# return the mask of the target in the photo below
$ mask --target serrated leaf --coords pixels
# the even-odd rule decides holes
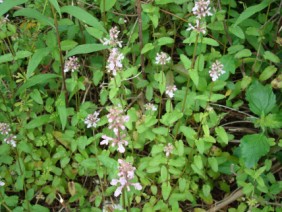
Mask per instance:
[[[243,160],[246,166],[246,167],[250,168],[254,167],[262,156],[264,156],[269,152],[270,146],[268,143],[267,137],[265,135],[261,134],[255,134],[251,135],[248,135],[244,136],[241,140],[240,147],[239,145],[240,156]]]
[[[257,81],[255,81],[247,90],[246,94],[246,98],[249,103],[249,108],[250,106],[251,111],[257,115],[261,116],[262,114],[266,115],[275,107],[276,103],[276,97],[272,90],[272,88],[268,85],[269,86],[264,86]]]
[[[105,33],[107,33],[107,32],[100,22],[99,21],[99,20],[89,13],[83,9],[77,6],[65,6],[61,8],[61,12],[63,13],[67,13],[75,17],[85,23],[89,25],[90,26],[92,26]]]
[[[95,52],[100,51],[106,49],[108,49],[108,47],[101,44],[82,44],[84,45],[79,45],[77,46],[69,52],[66,56],[67,57],[69,57],[75,55],[82,54],[86,54]]]
[[[185,68],[185,69],[189,69],[191,66],[191,61],[186,55],[182,54],[180,55],[180,59],[183,64]]]
[[[228,136],[224,128],[220,126],[218,127],[215,128],[215,129],[218,139],[219,142],[224,144],[228,144]]]

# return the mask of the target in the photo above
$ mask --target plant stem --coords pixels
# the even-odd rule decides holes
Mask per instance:
[[[139,39],[140,49],[144,48],[143,47],[143,41],[142,26],[142,22],[141,11],[142,13],[141,4],[141,0],[137,0],[136,2],[138,18],[139,34]],[[140,55],[141,63],[141,67],[143,78],[144,79],[146,79],[145,67],[144,60],[144,55],[142,54]]]

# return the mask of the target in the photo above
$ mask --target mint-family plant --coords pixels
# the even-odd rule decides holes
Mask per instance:
[[[277,0],[252,1],[216,0],[157,0],[153,1],[127,0],[1,0],[0,5],[0,157],[0,210],[9,211],[209,211],[281,211],[282,186],[281,175],[282,151],[281,132],[282,124],[281,101],[281,2]]]

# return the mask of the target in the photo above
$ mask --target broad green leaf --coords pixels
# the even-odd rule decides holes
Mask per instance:
[[[82,167],[90,170],[94,170],[97,169],[97,159],[95,158],[88,158],[84,160],[79,164],[82,166]]]
[[[236,53],[234,57],[238,59],[245,57],[249,57],[253,54],[252,53],[249,49],[242,49],[244,50],[240,50],[240,51]]]
[[[37,89],[34,89],[30,94],[31,98],[37,103],[42,105],[43,104],[43,100],[40,93]]]
[[[49,0],[49,1],[56,10],[60,16],[61,17],[62,17],[60,7],[57,0]]]
[[[280,63],[280,58],[276,55],[273,53],[269,51],[265,51],[263,56],[264,58],[265,59],[270,61],[274,63]]]
[[[208,157],[208,162],[211,168],[214,172],[218,172],[218,162],[216,158],[214,157],[210,157],[209,159]]]
[[[50,122],[51,121],[53,120],[50,117],[50,115],[42,115],[40,116],[39,116],[35,118],[33,118],[30,122],[26,124],[25,128],[28,129],[32,129],[37,128],[45,124]]]
[[[224,128],[220,126],[218,127],[215,128],[215,129],[218,139],[219,143],[228,144],[228,136]]]
[[[254,134],[252,135],[247,135],[242,138],[241,141],[239,148],[240,152],[240,156],[243,160],[247,168],[253,168],[257,163],[261,157],[266,155],[269,151],[270,147],[268,140],[266,136],[262,134]]]
[[[236,25],[232,25],[228,28],[231,33],[238,37],[242,39],[245,39],[245,35],[242,29],[240,29],[242,28]]]
[[[41,75],[37,75],[30,78],[19,88],[16,94],[18,94],[23,91],[23,90],[33,86],[36,85],[41,84],[48,83],[49,80],[52,79],[60,77],[59,75],[53,74],[39,74]]]
[[[3,63],[7,62],[14,61],[28,57],[31,55],[32,55],[32,53],[28,51],[20,51],[16,52],[16,55],[14,56],[10,53],[2,55],[1,57],[0,55],[0,64]]]
[[[220,58],[220,62],[224,65],[224,70],[227,72],[231,72],[229,73],[235,74],[236,67],[235,63],[234,56],[230,55],[225,55]]]
[[[260,81],[264,81],[269,79],[271,77],[277,72],[277,68],[275,66],[271,65],[272,66],[267,66],[261,74],[260,73],[259,79]]]
[[[218,42],[215,40],[211,38],[207,38],[205,37],[201,40],[200,38],[199,42],[205,44],[212,46],[219,46]]]
[[[65,94],[62,92],[56,101],[56,106],[58,114],[59,115],[62,127],[62,130],[64,130],[66,126],[67,122],[67,112],[65,100]]]
[[[161,123],[167,126],[170,126],[175,122],[180,119],[183,115],[183,113],[177,110],[172,111],[174,112],[168,113],[167,113],[162,116]]]
[[[100,4],[100,8],[101,12],[109,11],[115,4],[116,2],[116,0],[101,0]]]
[[[77,46],[78,43],[72,40],[65,40],[61,42],[61,49],[64,51],[70,50]]]
[[[234,25],[236,26],[237,25],[241,23],[245,20],[247,19],[256,13],[262,10],[268,6],[271,1],[272,0],[265,0],[263,1],[259,4],[252,6],[248,7],[246,10],[242,12],[236,21]]]
[[[89,25],[94,27],[103,32],[107,33],[105,29],[99,21],[99,20],[89,13],[81,8],[76,6],[65,6],[61,8],[61,12],[63,13],[67,13],[75,17],[81,21]]]
[[[246,94],[246,98],[249,103],[250,110],[257,115],[261,116],[262,115],[266,115],[275,107],[276,103],[276,97],[271,88],[270,85],[264,86],[257,81],[255,81],[247,90]]]
[[[157,40],[157,45],[160,46],[166,45],[169,44],[173,44],[174,43],[174,39],[173,39],[169,37],[162,37]]]
[[[86,27],[86,31],[92,36],[97,39],[102,39],[103,35],[103,32],[99,30],[94,27]]]
[[[180,59],[183,64],[185,68],[185,69],[189,69],[191,66],[191,61],[186,55],[182,54],[180,55]]]
[[[168,179],[168,172],[166,166],[163,165],[161,168],[161,174],[160,178],[161,182],[166,182]]]
[[[1,2],[0,11],[0,17],[2,16],[11,9],[16,6],[27,2],[29,0],[4,0],[2,4]]]
[[[22,16],[35,19],[42,23],[46,25],[53,26],[51,27],[55,28],[54,24],[54,20],[51,18],[43,15],[43,14],[38,11],[34,9],[28,8],[24,8],[20,10],[19,10],[14,13],[14,16]]]
[[[189,71],[189,75],[193,82],[196,86],[197,87],[199,83],[199,75],[197,69],[190,69]]]
[[[43,58],[47,56],[50,52],[50,49],[48,48],[40,48],[42,49],[37,49],[33,55],[32,56],[28,64],[26,78],[27,76],[27,79],[31,77],[32,75],[32,74],[41,62]]]
[[[18,203],[19,196],[14,195],[12,196],[6,196],[4,200],[6,204],[10,207],[15,207]]]
[[[170,194],[172,189],[170,184],[169,181],[167,182],[162,183],[161,190],[162,188],[162,195],[164,200],[167,200]]]
[[[79,54],[84,54],[91,53],[99,51],[106,49],[108,49],[108,47],[101,44],[82,44],[84,45],[79,45],[77,46],[68,53],[66,57],[68,57]]]
[[[144,54],[149,51],[155,48],[153,44],[151,43],[146,43],[148,44],[144,44],[146,45],[142,48],[141,53],[142,54]]]
[[[156,127],[158,128],[153,128],[152,131],[156,134],[167,136],[169,131],[168,128],[164,127]]]
[[[202,190],[203,188],[203,192],[204,196],[209,196],[210,194],[211,189],[210,185],[207,184],[203,185],[203,186]]]

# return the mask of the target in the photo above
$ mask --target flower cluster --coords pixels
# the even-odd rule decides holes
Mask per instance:
[[[156,64],[161,65],[165,65],[170,62],[171,59],[170,56],[169,56],[164,52],[159,52],[161,53],[157,53],[156,58]]]
[[[187,31],[191,31],[192,30],[198,32],[196,33],[201,33],[206,34],[206,26],[201,26],[201,22],[200,21],[201,19],[206,17],[207,16],[212,16],[212,13],[209,11],[211,10],[210,5],[210,0],[199,0],[197,1],[196,1],[194,6],[192,9],[193,14],[196,16],[196,24],[194,27],[193,25],[189,23],[187,30]]]
[[[112,27],[109,32],[110,38],[105,38],[100,41],[104,44],[102,45],[109,45],[115,47],[117,46],[121,48],[122,46],[122,41],[120,41],[118,40],[118,36],[120,32],[117,27],[117,26],[113,27]]]
[[[98,118],[99,114],[98,112],[94,112],[93,114],[89,114],[86,118],[84,122],[87,126],[87,128],[91,128],[92,127],[96,128],[98,121],[99,123],[100,118]]]
[[[172,144],[170,143],[168,143],[167,146],[164,147],[164,152],[166,153],[166,157],[170,157],[169,156],[172,152],[174,148]]]
[[[121,132],[125,130],[125,123],[129,120],[129,116],[125,115],[123,115],[123,111],[118,107],[113,107],[109,109],[109,113],[107,116],[109,124],[109,129],[113,130],[114,134],[115,134],[115,138],[109,137],[105,135],[102,136],[103,139],[100,143],[100,145],[109,145],[110,141],[111,142],[111,146],[115,147],[116,146],[119,148],[117,149],[120,153],[124,153],[125,151],[125,146],[129,145],[127,144],[129,143],[125,140],[124,139],[126,136]]]
[[[177,89],[175,85],[168,85],[166,88],[166,89],[165,93],[171,98],[173,98],[174,94],[174,93]]]
[[[111,185],[117,186],[116,185],[120,184],[117,188],[114,194],[116,197],[120,195],[121,194],[124,187],[127,188],[128,191],[130,191],[130,186],[132,186],[137,190],[141,190],[142,188],[141,184],[139,183],[134,183],[130,182],[134,177],[134,173],[136,169],[135,167],[134,167],[129,163],[124,160],[120,159],[118,160],[119,166],[119,174],[118,172],[119,179],[114,179],[111,181]]]
[[[64,68],[64,72],[68,72],[71,71],[73,72],[79,69],[80,65],[79,66],[78,58],[74,56],[73,57],[69,57],[67,61],[65,63]]]
[[[16,147],[16,140],[15,142],[16,136],[12,134],[10,134],[11,129],[9,125],[6,123],[0,123],[0,134],[7,136],[4,140],[4,142],[14,147]]]
[[[212,16],[212,13],[210,11],[211,7],[210,9],[210,0],[197,0],[199,1],[195,2],[195,5],[192,10],[194,15],[197,16],[198,19],[200,19],[207,16]]]
[[[153,104],[151,103],[147,103],[146,105],[145,103],[145,108],[146,110],[157,111],[157,107]]]
[[[4,0],[0,0],[0,4],[4,2]]]
[[[110,54],[109,57],[107,61],[107,65],[106,67],[108,72],[114,74],[112,75],[116,76],[117,72],[121,70],[123,66],[122,63],[123,58],[124,60],[124,56],[123,54],[119,52],[118,48],[113,48],[110,50]]]
[[[212,65],[211,70],[209,72],[210,76],[212,79],[212,81],[216,81],[219,77],[221,75],[225,73],[226,72],[222,69],[224,68],[223,64],[221,64],[217,59]]]

